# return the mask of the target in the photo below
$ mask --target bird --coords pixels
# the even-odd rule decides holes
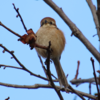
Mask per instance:
[[[51,46],[50,47],[52,51],[50,55],[50,59],[54,62],[55,68],[58,76],[58,80],[60,84],[61,87],[65,86],[63,87],[67,88],[68,86],[68,82],[66,78],[65,74],[60,63],[60,60],[59,59],[63,50],[64,50],[66,41],[63,33],[60,29],[57,28],[56,22],[53,18],[49,17],[46,17],[42,19],[40,23],[40,27],[36,33],[37,38],[35,43],[40,44],[38,45],[47,46],[47,48],[49,44],[49,40],[51,42]],[[48,55],[47,50],[40,48],[35,47],[36,51],[38,54],[39,55],[43,57],[43,58],[47,58]]]

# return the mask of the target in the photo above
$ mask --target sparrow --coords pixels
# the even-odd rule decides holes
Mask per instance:
[[[57,27],[56,22],[53,18],[47,17],[46,17],[42,19],[40,23],[40,25],[41,25],[39,29],[36,33],[37,38],[35,43],[40,44],[38,45],[47,46],[48,48],[49,42],[50,40],[51,42],[51,49],[52,51],[50,55],[50,58],[54,63],[58,77],[59,82],[61,87],[63,86],[67,88],[68,87],[68,83],[64,72],[60,63],[60,60],[59,59],[63,50],[64,50],[66,41],[65,42],[65,38],[63,32],[59,29]],[[40,48],[35,47],[36,50],[38,54],[44,58],[47,58],[48,55],[47,50]]]

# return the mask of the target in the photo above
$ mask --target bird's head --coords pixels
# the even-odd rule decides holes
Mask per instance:
[[[46,17],[42,19],[40,24],[42,25],[40,26],[50,26],[51,25],[56,26],[56,23],[54,19],[49,17]]]

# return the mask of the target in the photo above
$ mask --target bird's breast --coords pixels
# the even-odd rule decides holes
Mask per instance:
[[[40,27],[40,28],[37,32],[36,34],[37,38],[36,43],[43,46],[48,46],[49,45],[49,41],[51,41],[51,50],[52,48],[51,57],[50,55],[51,59],[54,58],[59,57],[61,54],[65,46],[65,40],[63,32],[58,29],[55,27]],[[35,48],[39,55],[41,55],[41,56],[46,58],[47,56],[47,51],[43,49],[39,48],[36,48],[35,46]]]

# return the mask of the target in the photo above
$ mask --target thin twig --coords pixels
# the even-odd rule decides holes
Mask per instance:
[[[94,37],[98,34],[94,34],[93,37]]]
[[[47,78],[48,80],[49,78],[47,74],[47,71],[44,65],[43,64],[41,57],[38,55],[39,58],[42,65],[42,67]],[[50,81],[48,81],[48,84],[50,84]]]
[[[91,96],[91,83],[89,83],[89,93]],[[91,98],[87,99],[90,100],[90,99]]]
[[[83,100],[86,100],[83,96],[74,89],[69,85],[68,88],[70,89],[76,94]]]
[[[4,100],[9,100],[11,98],[9,97]]]
[[[89,83],[89,94],[91,94],[91,83]]]
[[[77,79],[79,73],[79,69],[80,61],[78,61],[77,69],[76,74],[74,79]]]
[[[2,23],[0,22],[1,27],[2,26],[15,35],[21,38],[21,37],[22,36],[17,33],[13,31],[7,27]]]
[[[7,67],[12,68],[19,69],[23,70],[23,68],[12,66],[8,65],[0,64],[0,67],[4,67],[4,69]]]
[[[100,34],[99,27],[99,23],[96,11],[96,7],[93,5],[92,0],[86,0],[89,6],[92,13],[95,24],[97,31],[98,36],[99,38],[99,42],[100,40]]]
[[[38,55],[39,58],[42,65],[42,67],[46,75],[47,76],[46,72],[47,74],[47,70],[43,64],[43,62],[40,56]],[[53,76],[56,80],[57,78],[52,74],[51,72],[51,76]]]
[[[2,23],[0,22],[1,27],[2,26],[15,35],[21,38],[23,37],[17,33],[13,31],[7,27]],[[40,45],[36,43],[34,43],[34,47],[41,48],[42,49],[46,49],[47,51],[48,47]],[[18,40],[19,40],[19,39],[18,38]]]
[[[91,60],[93,68],[93,72],[95,80],[98,93],[99,95],[99,90],[98,86],[97,79],[95,71],[94,62],[94,60],[91,56]],[[98,98],[98,100],[99,100],[99,99]]]
[[[51,85],[47,84],[42,84],[28,85],[22,85],[12,84],[4,83],[0,82],[0,85],[8,87],[17,88],[30,89],[44,88],[53,88]],[[74,91],[76,91],[82,95],[83,96],[88,97],[94,99],[96,99],[96,97],[87,93],[82,92],[77,90]],[[56,86],[57,89],[63,92],[65,92],[65,89],[60,87],[61,86]],[[66,89],[67,91],[73,93],[73,91],[69,89]]]
[[[24,28],[27,33],[27,29],[21,16],[19,12],[19,8],[16,9],[16,8],[14,4],[13,2],[13,4],[14,8],[18,15],[17,14],[17,18],[19,16]]]
[[[35,44],[34,46],[38,48],[45,49],[46,49],[47,51],[48,47],[40,45],[36,43]]]
[[[100,0],[97,0],[97,14],[99,22],[99,31],[100,29]],[[99,35],[100,35],[100,34],[99,33]]]
[[[84,79],[73,79],[69,81],[74,85],[79,86],[80,84],[87,83],[91,83],[95,85],[95,78],[93,77],[94,78]],[[97,77],[97,82],[99,85],[99,77]]]
[[[44,65],[43,66],[43,62],[40,56],[38,54],[38,56],[40,60],[41,64],[46,76],[47,76],[46,73],[46,69]]]
[[[0,64],[0,67],[4,67],[5,68],[3,69],[8,68],[20,69],[24,71],[26,71],[26,70],[22,68],[9,65]],[[32,72],[30,73],[29,71],[30,74],[39,78],[41,78],[47,81],[48,81],[50,80],[40,75],[35,74]],[[53,80],[53,82],[58,82],[58,80]]]
[[[50,57],[51,49],[50,51],[51,42],[49,40],[49,44],[47,52],[48,52],[47,61],[47,72],[49,79],[51,83],[51,85],[54,89],[58,95],[60,99],[60,100],[64,100],[60,92],[60,90],[57,90],[56,86],[55,86],[51,77],[50,70]]]
[[[55,76],[51,73],[51,76],[54,77],[57,81],[58,82],[59,82],[57,77]]]
[[[1,47],[10,54],[12,55],[15,60],[23,69],[24,70],[31,74],[32,75],[45,80],[50,81],[48,79],[43,77],[39,75],[34,74],[34,73],[29,70],[22,64],[21,63],[16,57],[13,53],[13,51],[10,51],[5,47],[1,44],[0,43],[0,47]]]

